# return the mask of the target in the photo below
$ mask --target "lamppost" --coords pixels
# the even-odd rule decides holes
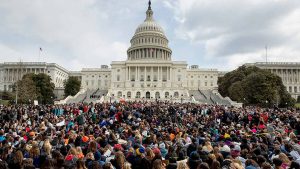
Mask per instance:
[[[181,104],[183,104],[183,93],[181,96]]]

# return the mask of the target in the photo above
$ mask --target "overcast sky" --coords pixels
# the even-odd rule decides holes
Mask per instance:
[[[265,46],[268,46],[268,61],[300,62],[300,0],[152,0],[152,6],[155,20],[163,27],[170,42],[169,45],[173,52],[173,60],[187,61],[189,65],[196,64],[203,68],[216,68],[220,70],[231,70],[247,62],[265,62]],[[147,7],[147,0],[11,0],[0,0],[0,62],[17,61],[39,61],[54,62],[70,70],[81,70],[81,68],[90,68],[99,67],[103,64],[109,64],[113,61],[126,60],[126,51],[130,44],[130,40],[137,26],[144,21]],[[39,47],[43,50],[39,59]]]

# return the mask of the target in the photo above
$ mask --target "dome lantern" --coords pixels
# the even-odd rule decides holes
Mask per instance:
[[[149,20],[153,20],[152,15],[153,17],[153,12],[151,8],[151,0],[149,0],[148,5],[148,10],[146,12],[146,20],[145,21]]]

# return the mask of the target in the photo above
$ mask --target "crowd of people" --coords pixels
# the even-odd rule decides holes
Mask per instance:
[[[299,111],[294,109],[287,109],[251,107],[240,108],[217,105],[205,105],[190,103],[176,103],[157,101],[155,102],[134,102],[57,105],[18,105],[0,106],[0,168],[21,169],[31,169],[35,168],[48,169],[179,169],[287,169],[300,169],[300,118]]]

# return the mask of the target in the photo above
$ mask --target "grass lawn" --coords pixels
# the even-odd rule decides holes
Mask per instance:
[[[300,108],[300,103],[296,103],[295,106],[296,108]]]
[[[8,105],[9,101],[10,100],[0,100],[0,105]]]

